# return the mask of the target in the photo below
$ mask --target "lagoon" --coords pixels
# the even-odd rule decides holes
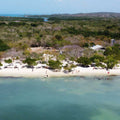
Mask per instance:
[[[111,77],[113,76],[109,77],[72,77],[50,78],[0,78],[0,120],[120,120],[120,77],[118,76]]]

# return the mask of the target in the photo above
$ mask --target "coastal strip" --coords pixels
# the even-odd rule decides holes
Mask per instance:
[[[105,69],[94,69],[91,67],[86,68],[78,67],[76,68],[71,72],[66,73],[62,71],[57,72],[47,69],[44,68],[36,69],[33,70],[29,68],[16,69],[12,68],[2,69],[0,71],[0,77],[9,77],[7,76],[16,77],[63,77],[78,76],[119,76],[120,74],[120,70],[116,69],[113,69],[108,71]]]

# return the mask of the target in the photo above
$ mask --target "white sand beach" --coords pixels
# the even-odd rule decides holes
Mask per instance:
[[[50,70],[48,66],[47,65],[47,64],[38,63],[34,68],[29,68],[28,69],[27,64],[22,63],[22,61],[18,60],[14,60],[13,62],[9,64],[4,62],[4,58],[1,62],[3,66],[0,67],[0,77],[61,77],[78,76],[119,76],[120,74],[120,64],[117,65],[117,66],[112,69],[107,71],[106,69],[97,68],[93,67],[85,67],[75,66],[77,67],[70,69],[73,71],[69,72],[65,72],[64,67],[62,67],[62,68],[59,72],[55,72],[55,70]],[[69,63],[65,61],[63,61],[62,64],[64,66]],[[78,65],[76,64],[78,63],[74,62],[75,65]]]
[[[104,69],[95,69],[91,67],[88,68],[76,67],[72,72],[68,73],[64,73],[63,71],[57,72],[55,72],[51,70],[43,68],[35,69],[37,68],[32,69],[28,68],[14,69],[16,68],[9,68],[1,69],[0,72],[0,77],[63,77],[67,76],[65,77],[70,76],[115,76],[120,75],[120,69],[113,69],[108,71]]]

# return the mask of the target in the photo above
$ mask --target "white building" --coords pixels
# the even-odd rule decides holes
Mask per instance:
[[[95,51],[102,50],[103,48],[104,47],[100,45],[96,45],[92,47],[90,47],[90,48]]]

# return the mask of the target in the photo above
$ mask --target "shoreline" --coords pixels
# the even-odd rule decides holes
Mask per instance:
[[[86,68],[78,67],[78,68],[73,70],[73,71],[68,73],[64,73],[63,71],[58,72],[54,72],[48,69],[42,68],[38,69],[34,69],[34,70],[26,68],[20,69],[9,68],[5,69],[1,69],[0,72],[0,77],[18,77],[16,78],[20,77],[33,78],[42,77],[40,78],[55,77],[71,77],[80,76],[85,77],[89,76],[87,77],[92,76],[90,77],[94,76],[92,77],[96,76],[95,77],[99,76],[97,77],[102,76],[120,76],[120,69],[113,69],[108,71],[105,69],[94,69],[90,67],[91,68]]]

